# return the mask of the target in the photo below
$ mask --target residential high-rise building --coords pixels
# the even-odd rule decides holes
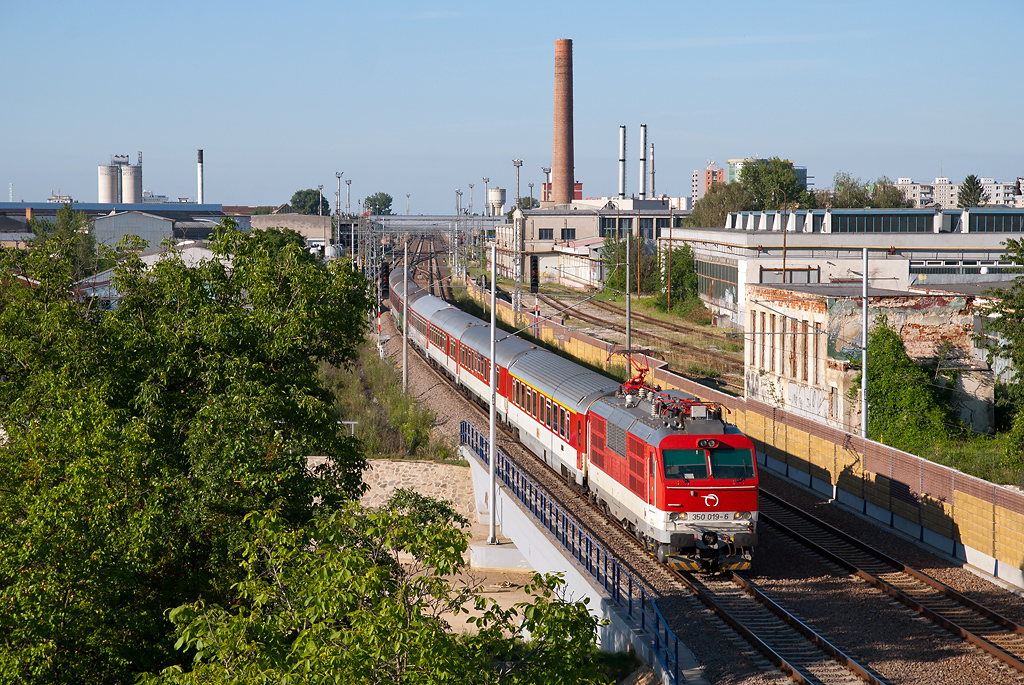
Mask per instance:
[[[694,203],[703,197],[714,183],[725,183],[725,170],[721,169],[718,165],[709,159],[707,165],[704,170],[693,170],[691,177],[691,200]]]

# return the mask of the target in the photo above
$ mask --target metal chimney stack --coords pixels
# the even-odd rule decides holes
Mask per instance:
[[[625,198],[626,161],[626,125],[620,125],[619,132],[619,158],[618,181],[618,196],[621,200]]]
[[[204,189],[203,166],[203,150],[198,148],[197,155],[197,176],[198,188],[197,203],[201,205],[204,203]]]
[[[640,124],[640,136],[639,145],[641,154],[640,157],[639,182],[638,196],[640,200],[644,200],[646,196],[647,176],[647,164],[646,155],[647,137],[646,124]]]
[[[555,46],[554,103],[553,148],[552,163],[552,186],[549,200],[555,204],[570,204],[574,195],[573,106],[572,67],[572,41],[568,39],[558,39]]]
[[[654,144],[650,143],[650,156],[649,160],[650,164],[649,173],[649,194],[652,199],[656,198],[655,183],[655,172],[654,149]]]

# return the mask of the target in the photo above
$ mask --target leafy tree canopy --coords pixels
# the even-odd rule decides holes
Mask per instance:
[[[505,611],[492,600],[474,599],[468,588],[456,586],[446,575],[462,568],[467,537],[458,529],[467,522],[447,505],[401,489],[384,507],[374,513],[351,506],[302,528],[289,528],[276,511],[250,515],[238,604],[229,606],[199,600],[171,610],[180,648],[196,656],[190,671],[176,666],[140,680],[145,685],[208,683],[225,684],[260,682],[469,684],[602,683],[592,659],[598,621],[587,611],[586,602],[568,602],[562,598],[557,577],[538,577],[529,589],[532,599]],[[445,618],[471,612],[468,620],[478,628],[476,635],[453,635]]]
[[[666,250],[662,258],[662,280],[663,288],[667,291],[671,284],[671,301],[674,305],[698,298],[698,282],[693,251],[689,245],[684,244],[680,247],[672,247],[670,256]]]
[[[960,187],[957,202],[957,206],[961,208],[968,208],[982,205],[987,203],[990,199],[988,194],[984,189],[979,178],[973,174],[969,174],[964,180]]]
[[[739,182],[713,184],[704,196],[696,202],[692,212],[685,222],[687,226],[695,228],[708,227],[720,228],[725,225],[726,219],[730,212],[747,211],[754,209],[754,198],[745,185]]]
[[[793,207],[803,197],[805,189],[798,179],[792,162],[784,161],[775,156],[766,162],[749,162],[744,164],[740,171],[740,181],[752,197],[752,209],[757,210],[765,209],[770,210],[779,209],[785,206]]]
[[[913,203],[906,198],[902,190],[884,175],[871,184],[840,170],[834,177],[832,189],[815,192],[818,206],[836,208],[903,208],[912,207]]]
[[[1017,277],[1008,288],[991,289],[984,293],[992,300],[990,315],[985,320],[985,332],[987,336],[984,343],[990,346],[990,356],[1000,356],[1011,361],[1014,375],[1008,388],[1011,401],[1018,407],[1024,406],[1024,315],[1024,279]],[[1024,412],[1019,409],[1015,413],[1010,433],[1011,453],[1024,460]],[[1024,268],[1024,240],[1010,238],[1005,241],[1004,258]]]
[[[621,238],[607,236],[602,246],[602,256],[605,266],[605,287],[611,290],[625,293],[626,287],[626,249],[630,250],[630,291],[636,296],[638,288],[638,268],[639,270],[639,293],[655,292],[660,284],[660,275],[658,270],[657,257],[645,241],[639,241],[626,235]]]
[[[281,227],[270,227],[263,231],[263,240],[270,254],[279,259],[283,259],[295,252],[287,249],[291,245],[299,249],[298,259],[309,262],[316,261],[316,257],[310,253],[306,251],[307,241],[303,235],[292,229]]]
[[[261,231],[242,235],[227,218],[209,244],[216,258],[189,269],[172,249],[148,270],[128,241],[113,282],[122,298],[112,312],[72,297],[73,263],[65,248],[71,238],[52,237],[54,250],[0,251],[0,273],[21,272],[39,283],[29,289],[14,279],[0,279],[0,423],[7,435],[0,455],[0,682],[124,683],[141,670],[157,670],[178,661],[163,610],[204,597],[209,602],[232,602],[247,541],[243,520],[249,512],[277,508],[281,520],[300,527],[311,522],[317,501],[329,509],[360,493],[363,458],[345,430],[339,432],[330,396],[317,378],[318,360],[341,366],[352,360],[363,338],[368,301],[366,283],[349,269],[305,260],[296,244],[273,245]],[[305,455],[326,455],[325,465],[311,472]]]
[[[392,196],[384,192],[377,192],[365,198],[364,203],[364,208],[372,214],[379,215],[389,215],[392,213],[391,209],[393,200]]]
[[[32,247],[37,250],[48,251],[58,250],[62,256],[71,260],[72,279],[77,281],[111,267],[113,263],[99,254],[88,216],[83,212],[76,212],[69,202],[58,208],[53,221],[47,218],[33,217],[29,222],[29,226],[35,236]]]
[[[940,375],[934,376],[908,356],[901,335],[891,327],[884,316],[879,316],[871,330],[868,343],[868,433],[872,439],[912,453],[925,453],[938,441],[961,434],[959,422],[950,408],[949,391],[942,385],[944,378]],[[860,374],[854,384],[860,388]]]
[[[331,212],[329,203],[319,190],[315,189],[297,190],[293,195],[290,202],[291,206],[297,213],[307,215],[315,215],[330,216]]]

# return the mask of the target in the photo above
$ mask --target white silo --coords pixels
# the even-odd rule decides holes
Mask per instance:
[[[504,207],[506,200],[506,190],[499,188],[491,188],[487,190],[488,196],[488,203],[494,216],[504,214]]]
[[[131,204],[144,202],[142,196],[143,191],[142,168],[141,164],[137,166],[127,165],[121,167],[122,187],[122,202]]]
[[[114,204],[119,202],[120,166],[116,165],[99,165],[98,170],[98,202],[102,204]]]

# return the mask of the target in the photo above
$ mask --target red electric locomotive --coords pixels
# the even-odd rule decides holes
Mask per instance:
[[[725,420],[725,408],[679,391],[652,387],[646,380],[648,369],[641,367],[630,381],[620,384],[515,336],[504,335],[495,345],[498,383],[496,405],[497,417],[514,431],[522,444],[588,494],[590,500],[639,538],[657,558],[681,570],[741,570],[750,568],[756,535],[758,477],[752,441]],[[410,340],[436,366],[484,404],[489,400],[489,327],[480,320],[430,295],[409,281]],[[402,317],[403,271],[391,271],[391,305],[396,317]]]

